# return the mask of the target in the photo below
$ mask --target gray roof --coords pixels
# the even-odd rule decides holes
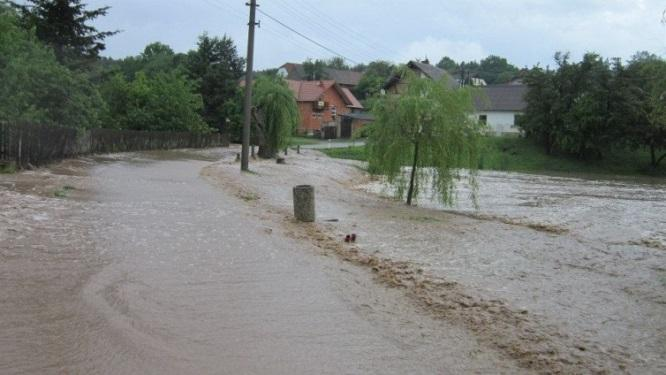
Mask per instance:
[[[455,78],[448,73],[447,71],[436,66],[431,65],[427,63],[415,61],[408,61],[407,67],[416,72],[422,72],[426,76],[431,79],[435,81],[445,78],[448,84],[451,88],[458,88],[459,85]],[[384,84],[383,88],[387,89],[400,81],[403,78],[397,74],[390,77],[388,81]]]
[[[342,117],[345,117],[355,119],[370,121],[374,121],[374,116],[369,112],[350,112],[352,113],[347,113],[342,115]]]
[[[527,92],[527,86],[518,84],[499,84],[497,85],[491,85],[480,87],[478,93],[474,98],[475,108],[479,111],[515,111],[520,112],[525,110],[526,106],[525,95]]]
[[[364,73],[348,70],[341,70],[325,67],[324,70],[325,77],[322,77],[327,80],[333,80],[342,85],[353,86],[357,86]],[[287,63],[282,66],[286,68],[288,72],[287,79],[296,80],[311,80],[312,77],[308,77],[302,64]]]

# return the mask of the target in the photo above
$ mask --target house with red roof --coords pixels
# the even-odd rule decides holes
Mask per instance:
[[[342,116],[350,113],[363,111],[363,107],[349,88],[338,84],[333,80],[304,81],[300,80],[286,80],[297,101],[301,119],[301,121],[297,130],[299,134],[320,136],[327,139],[351,136],[351,124],[341,121]],[[348,130],[342,127],[350,127]]]

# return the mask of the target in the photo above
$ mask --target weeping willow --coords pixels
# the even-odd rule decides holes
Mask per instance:
[[[256,79],[253,91],[253,124],[259,149],[258,153],[261,158],[272,158],[281,149],[287,146],[291,136],[299,121],[299,111],[293,94],[284,80],[278,77],[270,77],[264,76]]]
[[[409,71],[404,71],[403,76],[407,83],[405,91],[399,95],[387,95],[378,100],[372,108],[375,119],[373,126],[374,130],[368,137],[368,155],[369,169],[374,173],[385,175],[388,183],[394,186],[398,198],[406,200],[409,206],[428,185],[433,197],[448,206],[454,205],[456,183],[465,177],[471,187],[472,200],[476,202],[477,186],[475,170],[478,166],[478,159],[482,126],[473,117],[472,92],[468,89],[451,89],[445,80],[435,81],[425,78],[419,78]],[[464,177],[460,170],[465,168],[469,171]]]

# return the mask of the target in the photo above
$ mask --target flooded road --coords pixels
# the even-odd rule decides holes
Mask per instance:
[[[377,283],[366,269],[330,256],[306,240],[294,236],[283,225],[285,219],[280,210],[250,194],[232,194],[224,186],[234,182],[199,175],[219,157],[233,158],[234,153],[219,150],[193,154],[169,153],[128,154],[0,178],[0,374],[100,374],[375,373],[510,373],[529,372],[495,348],[484,344],[466,327],[427,315],[399,288],[389,288]]]
[[[422,200],[419,207],[406,207],[401,203],[377,197],[384,189],[380,181],[369,181],[357,163],[331,159],[311,150],[301,155],[290,155],[284,168],[269,162],[254,163],[254,175],[239,175],[233,163],[215,165],[209,173],[240,189],[250,189],[262,204],[288,214],[291,202],[288,187],[297,183],[309,183],[316,187],[320,231],[339,239],[347,233],[357,233],[359,241],[353,249],[336,250],[343,259],[359,258],[388,279],[388,283],[403,286],[421,304],[435,316],[462,326],[476,334],[480,341],[512,358],[525,368],[546,372],[577,373],[666,373],[666,253],[664,245],[666,222],[666,188],[662,181],[594,180],[494,172],[480,174],[480,209],[473,210],[464,187],[459,192],[459,205],[454,209],[444,209],[432,201]],[[319,235],[310,235],[317,242]]]

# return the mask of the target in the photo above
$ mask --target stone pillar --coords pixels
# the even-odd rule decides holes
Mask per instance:
[[[304,222],[315,222],[315,195],[314,186],[310,185],[298,185],[293,188],[293,195],[294,215],[297,220]]]

